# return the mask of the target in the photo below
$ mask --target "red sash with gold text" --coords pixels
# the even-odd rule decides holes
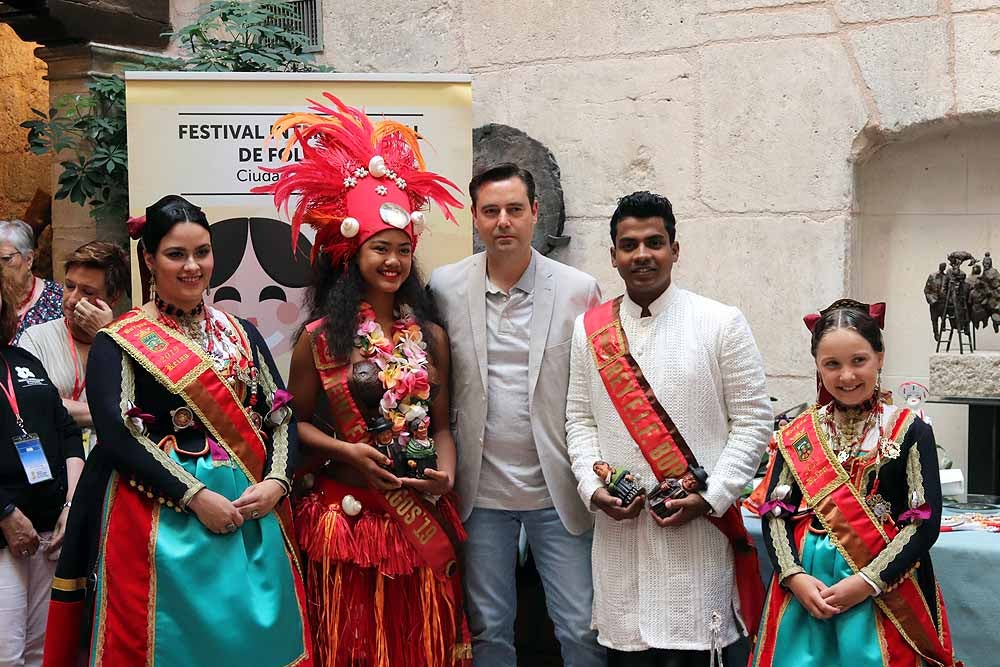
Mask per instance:
[[[456,571],[456,554],[448,534],[435,516],[434,509],[419,495],[406,487],[391,491],[370,493],[368,497],[377,498],[381,509],[397,523],[408,541],[426,564],[440,580],[448,580]],[[340,439],[350,442],[365,442],[369,440],[367,424],[347,385],[352,366],[334,358],[329,352],[322,326],[323,320],[316,320],[305,327],[311,338],[315,365],[328,398],[337,435]]]
[[[262,480],[267,453],[261,433],[254,426],[248,410],[236,396],[232,387],[220,376],[212,359],[197,345],[171,328],[164,326],[146,315],[140,308],[136,308],[114,322],[105,330],[119,346],[165,388],[181,397],[220,446],[226,450],[253,484]],[[282,500],[275,509],[293,559],[297,559],[297,551],[292,540],[292,522],[289,503]]]
[[[892,541],[898,531],[892,523],[884,524],[874,516],[834,453],[820,428],[816,410],[809,410],[783,429],[777,436],[779,451],[790,468],[805,501],[831,537],[831,541],[856,573],[867,565]],[[944,619],[944,608],[939,603],[940,631],[935,624],[914,573],[911,572],[890,590],[879,595],[874,601],[883,613],[882,629],[890,648],[893,641],[903,640],[924,659],[936,665],[952,666],[952,653]],[[901,409],[891,431],[891,439],[899,441],[914,417],[909,410]],[[906,655],[908,651],[890,651],[890,654]]]
[[[584,317],[584,325],[595,364],[613,405],[659,481],[672,477],[679,478],[692,466],[698,466],[697,460],[668,414],[657,398],[629,350],[627,339],[621,327],[619,311],[622,296],[589,310]],[[764,590],[754,546],[746,531],[738,505],[734,504],[720,517],[706,516],[729,540],[733,549],[737,591],[739,595],[742,619],[752,638],[756,637],[764,598]]]

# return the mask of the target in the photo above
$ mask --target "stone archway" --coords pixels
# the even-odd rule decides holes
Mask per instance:
[[[967,250],[979,259],[988,250],[1000,255],[1000,124],[981,122],[966,124],[951,122],[885,143],[856,164],[853,243],[850,266],[852,293],[867,301],[885,300],[890,306],[885,333],[887,348],[883,385],[894,390],[905,379],[927,383],[929,355],[935,350],[929,314],[922,290],[927,277],[952,250]],[[942,445],[960,467],[966,469],[966,410],[961,407],[933,405],[927,407]],[[980,331],[977,342],[979,350],[1000,350],[1000,336]]]

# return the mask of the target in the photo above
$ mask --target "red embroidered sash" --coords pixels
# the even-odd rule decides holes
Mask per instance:
[[[840,463],[820,429],[816,410],[809,410],[783,429],[778,436],[778,448],[802,492],[805,501],[826,529],[833,543],[853,570],[857,572],[869,564],[892,540],[898,532],[893,524],[883,524],[875,518],[857,489],[850,483],[848,473]],[[952,665],[952,657],[946,636],[935,625],[928,606],[916,581],[915,575],[911,573],[892,589],[876,597],[874,601],[906,642],[924,659],[939,665]],[[908,409],[901,409],[890,433],[893,440],[901,440],[914,417]],[[944,617],[943,607],[939,605],[939,614]]]
[[[450,578],[456,570],[456,557],[454,548],[445,530],[437,519],[431,506],[416,493],[406,487],[384,492],[372,492],[366,496],[378,500],[379,507],[398,524],[406,538],[427,565],[440,580]],[[348,385],[348,379],[353,364],[340,362],[330,354],[322,327],[323,320],[316,320],[305,327],[311,337],[314,361],[329,402],[337,434],[340,439],[350,442],[364,442],[370,440],[364,417],[351,395]]]
[[[669,477],[680,477],[692,466],[698,466],[697,460],[665,409],[660,403],[637,363],[630,353],[627,339],[621,327],[620,310],[621,296],[589,310],[584,317],[584,326],[596,366],[613,405],[659,481]],[[742,619],[752,638],[756,637],[764,598],[764,590],[754,546],[746,531],[738,504],[734,504],[720,517],[706,516],[729,540],[733,549],[737,590],[739,595]]]
[[[218,443],[240,467],[252,483],[258,483],[263,476],[267,453],[262,436],[251,421],[249,409],[243,405],[230,386],[219,374],[212,359],[197,345],[174,330],[155,321],[139,308],[135,308],[105,329],[112,339],[155,379],[172,393],[180,396]],[[274,508],[294,560],[297,554],[292,541],[292,521],[288,502],[282,501]]]

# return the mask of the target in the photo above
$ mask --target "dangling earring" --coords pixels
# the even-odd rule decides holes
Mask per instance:
[[[874,402],[877,404],[881,401],[881,385],[882,369],[878,368],[877,374],[873,397]]]
[[[149,299],[155,301],[156,297],[155,275],[150,272],[149,286],[148,284],[149,295]]]
[[[825,387],[822,382],[820,373],[817,370],[816,377],[817,398],[816,401],[817,406],[822,406],[832,402],[834,400],[833,397]]]

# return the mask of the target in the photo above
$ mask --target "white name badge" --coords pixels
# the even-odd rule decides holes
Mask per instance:
[[[45,453],[36,434],[29,434],[24,437],[13,439],[23,468],[30,484],[36,484],[47,481],[54,479],[53,478]]]

